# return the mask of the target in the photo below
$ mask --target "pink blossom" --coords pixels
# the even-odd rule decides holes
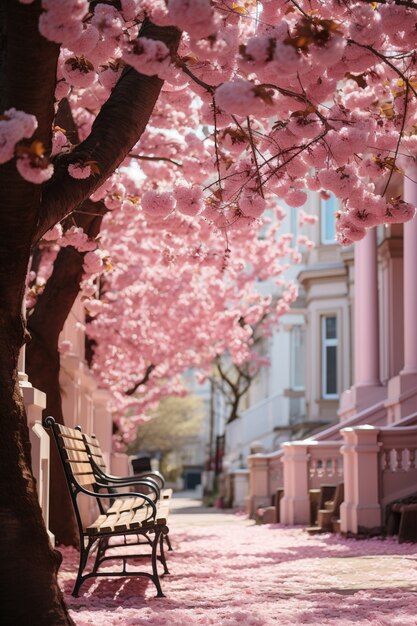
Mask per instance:
[[[103,259],[105,255],[102,250],[95,249],[95,250],[87,252],[84,257],[83,270],[86,275],[93,275],[101,272],[104,268]]]
[[[80,227],[73,226],[64,232],[63,236],[58,240],[59,245],[63,247],[72,246],[81,252],[94,250],[98,245],[94,242],[89,240],[88,236]]]
[[[111,64],[100,68],[98,77],[100,82],[107,90],[111,91],[120,77],[122,72],[122,65],[117,65]]]
[[[81,20],[84,15],[88,13],[89,8],[87,0],[42,0],[42,7],[44,11],[41,15],[39,21],[39,30],[44,37],[58,43],[64,43],[69,42],[80,37],[82,33],[82,24]]]
[[[90,317],[94,317],[103,311],[106,306],[101,300],[97,299],[89,299],[84,301],[84,305]],[[87,265],[89,271],[85,273],[96,273],[91,271],[90,270],[94,267],[93,263],[88,262]],[[98,270],[100,272],[100,266]],[[83,267],[86,269],[86,266]]]
[[[63,233],[62,225],[59,223],[55,225],[50,229],[43,235],[42,239],[48,241],[54,241],[62,237]]]
[[[88,24],[84,29],[79,37],[76,41],[71,44],[71,48],[75,55],[79,56],[84,55],[88,55],[89,51],[90,53],[98,43],[100,38],[100,34],[98,30],[94,25]]]
[[[287,128],[297,137],[312,138],[317,136],[323,130],[322,125],[319,121],[316,115],[311,114],[307,116],[292,117],[288,123]]]
[[[70,354],[73,350],[73,346],[71,341],[67,340],[61,340],[58,346],[58,350],[62,357],[68,354]]]
[[[303,58],[298,49],[292,46],[279,41],[277,41],[273,54],[273,58],[275,62],[272,67],[274,71],[276,71],[280,74],[296,74],[300,69],[300,67],[303,61]]]
[[[66,81],[71,85],[78,88],[86,88],[92,85],[97,77],[93,65],[85,57],[81,56],[81,57],[69,57],[62,66],[62,74]]]
[[[243,214],[248,217],[253,218],[257,218],[261,216],[265,209],[266,205],[266,201],[259,195],[252,194],[254,195],[248,196],[246,195],[239,199],[239,207]]]
[[[317,215],[312,215],[304,212],[301,208],[298,212],[298,223],[299,227],[302,227],[306,224],[313,224],[317,223],[318,219]]]
[[[29,182],[36,184],[41,184],[51,178],[55,169],[52,164],[40,167],[35,165],[29,156],[24,155],[16,160],[16,167],[20,175]]]
[[[54,129],[53,140],[53,145],[51,153],[53,156],[62,152],[67,152],[70,148],[70,143],[64,132],[60,129]]]
[[[125,20],[127,21],[131,21],[135,19],[141,15],[142,7],[142,0],[121,0],[122,13]]]
[[[249,81],[239,78],[229,82],[224,83],[216,89],[216,104],[223,110],[229,113],[245,116],[252,114],[263,116],[268,116],[272,115],[273,107],[272,97],[270,91]]]
[[[284,199],[286,203],[290,206],[294,207],[298,207],[304,205],[307,200],[307,195],[304,191],[300,190],[293,190],[286,194]]]
[[[181,30],[185,30],[193,37],[199,39],[203,37],[207,37],[215,32],[216,28],[213,11],[209,0],[168,0],[168,19]]]
[[[9,161],[13,156],[16,143],[24,138],[30,138],[33,134],[37,127],[37,120],[34,116],[12,108],[5,110],[0,121],[0,164]]]
[[[70,176],[76,179],[85,179],[89,177],[92,173],[90,165],[85,165],[81,163],[73,163],[68,165],[68,172]]]
[[[118,39],[123,33],[123,26],[124,28],[123,20],[118,10],[112,5],[102,3],[98,3],[95,7],[93,16],[91,20],[91,24],[98,29],[103,40],[106,39],[110,42]]]
[[[150,190],[145,193],[141,199],[141,203],[143,210],[147,216],[161,218],[165,217],[171,213],[175,206],[175,196],[170,192],[162,192]]]
[[[123,58],[125,62],[131,65],[139,72],[150,76],[157,75],[162,78],[166,75],[170,62],[170,54],[166,45],[162,42],[144,37],[141,37],[124,48],[123,54]]]
[[[383,220],[387,223],[403,223],[409,221],[415,217],[416,208],[409,203],[401,199],[395,201],[394,200],[387,204],[387,212]]]
[[[202,210],[204,206],[204,201],[202,189],[197,186],[191,186],[186,181],[182,180],[176,183],[173,194],[176,201],[176,209],[182,213],[192,216],[199,214]]]

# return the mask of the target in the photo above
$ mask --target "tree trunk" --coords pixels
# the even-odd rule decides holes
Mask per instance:
[[[37,497],[35,481],[31,472],[29,435],[24,407],[18,383],[17,370],[18,354],[23,341],[24,327],[20,314],[11,315],[1,307],[0,314],[0,438],[2,444],[2,452],[0,456],[0,555],[0,591],[1,623],[5,626],[19,626],[33,624],[41,626],[57,626],[73,624],[63,603],[56,575],[62,557],[50,546]]]
[[[78,261],[79,254],[72,248],[63,248],[57,258],[54,272],[47,284],[45,292],[40,298],[33,314],[28,320],[30,339],[26,349],[26,372],[32,385],[46,394],[46,406],[44,417],[51,415],[60,423],[64,424],[60,388],[60,358],[58,350],[58,339],[66,318],[78,293],[82,262]],[[55,443],[51,440],[50,471],[50,509],[49,526],[58,544],[78,546],[79,541],[73,509],[65,477]],[[67,280],[60,283],[60,279],[65,273],[65,259],[75,262],[79,270],[66,275]]]
[[[53,182],[42,189],[23,180],[17,172],[13,159],[0,166],[0,492],[0,621],[5,626],[69,626],[74,624],[65,608],[57,582],[57,572],[61,557],[50,545],[37,497],[35,481],[31,471],[30,446],[26,417],[18,383],[17,366],[19,352],[24,341],[25,333],[21,312],[31,246],[49,227],[80,206],[92,191],[82,181],[70,180],[65,164],[58,168]],[[14,0],[6,0],[0,6],[0,113],[12,107],[34,115],[38,121],[38,127],[33,138],[42,142],[48,152],[51,145],[51,131],[54,115],[54,95],[59,46],[43,38],[38,31],[38,20],[42,9],[41,0],[25,3]],[[101,179],[94,182],[98,186],[125,157],[145,128],[163,82],[153,77],[142,77],[130,69],[125,74],[96,124],[89,142],[100,147],[94,155],[101,167]],[[166,30],[167,37],[172,39],[172,49],[178,45],[180,34],[173,28]],[[59,366],[55,355],[50,351],[50,370],[57,376]],[[160,29],[150,24],[147,29],[158,38]],[[48,202],[41,203],[41,191],[43,200],[46,193]],[[105,135],[103,142],[98,135]]]
[[[58,423],[65,424],[65,418],[62,411],[60,387],[60,357],[58,349],[59,336],[79,292],[83,271],[84,254],[77,252],[73,247],[65,247],[60,250],[54,264],[54,268],[43,293],[38,299],[33,314],[29,316],[27,326],[31,337],[26,349],[26,372],[32,385],[45,393],[47,402],[43,417],[52,415]],[[51,442],[50,497],[50,528],[56,538],[58,544],[78,546],[79,541],[73,509],[60,459],[54,442]],[[76,223],[94,240],[100,229],[102,218],[106,210],[103,203],[94,203],[88,200],[84,204],[84,210],[90,209],[89,214],[81,213],[76,215]]]

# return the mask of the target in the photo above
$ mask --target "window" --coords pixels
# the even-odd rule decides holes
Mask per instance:
[[[325,399],[338,399],[337,382],[337,350],[338,346],[337,331],[337,319],[335,315],[322,316],[321,326],[322,352],[322,397]]]
[[[291,209],[290,207],[290,231],[293,236],[292,242],[291,243],[291,247],[295,247],[297,244],[297,240],[299,232],[298,220],[299,220],[298,212],[298,208],[296,208],[292,207]]]
[[[291,348],[291,389],[296,390],[304,390],[305,386],[304,371],[305,366],[304,341],[304,329],[299,325],[294,325],[291,330],[290,340]]]
[[[321,199],[321,209],[320,213],[321,227],[321,244],[335,244],[335,214],[338,208],[338,202],[335,196],[331,194],[328,200]]]

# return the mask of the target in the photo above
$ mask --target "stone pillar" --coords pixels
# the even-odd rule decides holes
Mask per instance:
[[[21,370],[19,374],[20,386],[27,415],[31,447],[32,465],[32,470],[36,480],[38,497],[42,512],[43,517],[47,530],[51,544],[55,546],[55,537],[49,530],[49,487],[50,465],[50,440],[49,436],[42,426],[42,413],[46,406],[46,397],[45,393],[35,388],[29,383],[27,375]],[[20,362],[20,366],[24,366],[24,357],[21,356]]]
[[[417,302],[417,283],[416,279],[417,257],[417,219],[415,218],[404,225],[404,366],[401,372],[402,375],[417,375],[417,326],[416,322]],[[417,168],[413,168],[413,170],[406,173],[410,176],[404,178],[404,199],[412,204],[417,205]]]
[[[240,507],[244,506],[249,492],[249,471],[245,469],[237,469],[233,471],[234,488],[233,489],[233,500],[232,505],[235,507]]]
[[[417,262],[417,217],[404,224],[404,255],[403,259],[404,285],[404,366],[400,373],[388,382],[388,399],[386,404],[388,412],[388,423],[393,423],[415,411],[415,405],[417,397],[417,326],[416,322],[417,302],[417,283],[415,271]],[[407,169],[407,175],[404,179],[404,199],[417,207],[417,166]]]
[[[380,530],[382,523],[379,499],[379,446],[378,439],[379,429],[366,425],[340,430],[345,442],[342,448],[344,464],[344,476],[345,490],[344,501],[341,507],[341,532],[357,534],[367,530],[376,529]]]
[[[365,237],[360,241],[355,243],[355,252],[354,273],[355,277],[354,292],[354,386],[349,390],[344,392],[341,397],[339,413],[342,420],[376,403],[385,397],[385,390],[380,383],[379,334],[379,312],[378,289],[377,260],[376,229],[369,229]]]
[[[110,471],[112,447],[112,432],[113,422],[109,406],[110,395],[108,391],[104,389],[95,389],[92,395],[94,408],[93,429],[93,434],[95,434],[99,441],[108,470]]]
[[[264,507],[270,505],[271,496],[269,492],[269,478],[268,474],[269,470],[269,460],[267,456],[262,454],[253,454],[248,456],[249,478],[249,495],[247,499],[247,504],[246,509],[249,516],[253,517],[259,507]]]
[[[132,474],[131,465],[129,462],[129,458],[127,454],[115,452],[111,454],[111,474],[115,476],[128,476]]]
[[[354,373],[355,387],[380,385],[379,374],[379,318],[377,266],[376,229],[370,229],[364,238],[355,244],[355,297],[354,320],[355,328],[354,351]]]
[[[281,500],[280,507],[280,521],[284,524],[310,524],[310,509],[309,492],[308,469],[308,444],[301,442],[287,442],[282,445],[283,453],[284,475],[284,495]]]
[[[390,237],[386,238],[379,247],[379,257],[381,261],[381,308],[380,333],[384,339],[381,345],[381,380],[386,383],[389,379],[398,374],[404,363],[404,327],[403,320],[404,316],[403,267],[403,225],[398,224],[390,226]]]

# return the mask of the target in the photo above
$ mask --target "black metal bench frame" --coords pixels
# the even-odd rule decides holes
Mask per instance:
[[[77,597],[81,585],[88,579],[94,577],[144,577],[150,579],[156,587],[158,597],[164,597],[161,586],[157,566],[158,560],[162,564],[165,574],[169,573],[164,553],[163,538],[168,535],[169,529],[164,518],[158,520],[158,501],[150,493],[109,491],[109,484],[97,480],[80,431],[60,425],[51,417],[47,417],[44,424],[51,431],[61,459],[75,514],[80,538],[80,554],[78,571],[72,594]],[[93,534],[84,528],[78,505],[78,497],[81,493],[96,500],[101,513],[105,516],[109,497],[114,502],[124,498],[138,498],[142,503],[134,509],[144,516],[140,524],[134,528],[125,527]],[[127,570],[126,564],[129,559],[142,559],[151,557],[152,573],[141,571]],[[116,554],[106,555],[107,550],[120,547],[143,546],[150,546],[152,553]],[[122,560],[122,571],[98,571],[102,564],[110,560]],[[91,571],[84,573],[94,547],[97,551]],[[122,538],[122,543],[112,544],[109,540],[115,537]],[[65,440],[74,440],[74,447],[66,445]],[[132,484],[138,485],[141,481],[136,478]],[[129,487],[125,482],[118,487]],[[128,541],[132,537],[132,542]]]
[[[161,491],[165,484],[165,480],[162,474],[157,471],[145,471],[132,476],[121,477],[108,474],[104,458],[98,438],[94,434],[88,435],[82,431],[81,426],[77,425],[75,429],[79,431],[82,435],[86,450],[91,462],[92,468],[97,480],[101,483],[105,483],[109,493],[113,493],[115,488],[135,486],[139,484],[150,487],[152,491],[156,491],[158,500],[164,495]],[[164,537],[169,551],[173,551],[169,535],[165,533]],[[101,511],[101,502],[99,505]]]

